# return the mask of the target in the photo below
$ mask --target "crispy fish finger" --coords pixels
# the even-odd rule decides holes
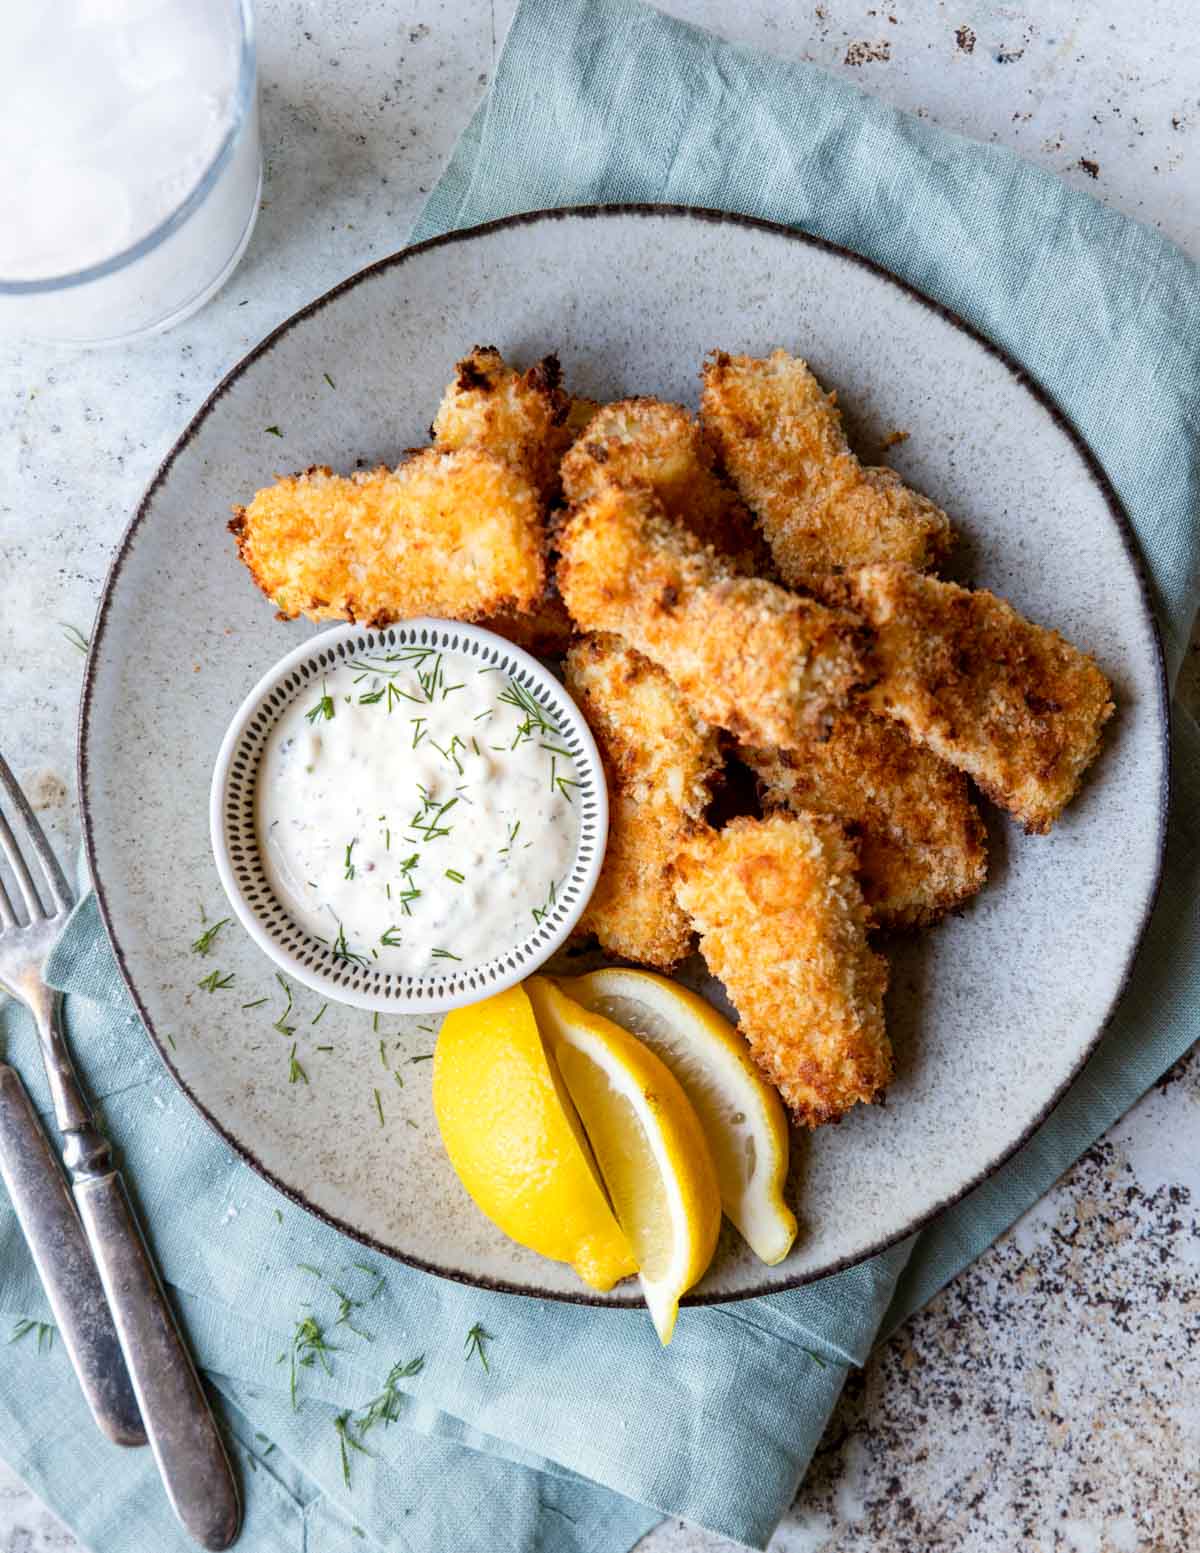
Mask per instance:
[[[927,498],[909,489],[891,468],[863,466],[847,444],[835,395],[826,393],[803,361],[779,350],[764,360],[715,352],[703,367],[702,422],[735,486],[761,522],[781,577],[793,586],[806,586],[813,577],[875,562],[902,562],[921,569],[933,566],[950,550],[954,538],[946,514]]]
[[[1053,631],[1025,620],[1007,602],[984,590],[971,591],[898,566],[875,566],[847,576],[843,589],[878,632],[875,653],[879,676],[866,697],[874,709],[902,723],[913,738],[968,774],[993,801],[1011,811],[1030,833],[1047,832],[1076,792],[1082,774],[1098,752],[1102,728],[1114,710],[1110,683],[1093,659]]]
[[[716,735],[693,712],[666,672],[613,635],[588,636],[571,649],[566,662],[566,685],[585,716],[601,750],[609,785],[610,825],[603,871],[580,925],[583,931],[593,932],[607,952],[670,971],[691,950],[691,925],[674,897],[672,863],[686,829],[701,820],[710,795],[710,783],[722,763]]]
[[[507,364],[494,346],[476,347],[456,365],[456,375],[446,389],[431,429],[436,447],[448,450],[476,447],[525,471],[545,500],[552,498],[558,489],[558,466],[567,443],[570,400],[561,385],[561,372],[557,357],[550,354],[521,374]]]
[[[854,1105],[878,1100],[891,1077],[892,1061],[883,1008],[888,963],[866,943],[870,917],[857,880],[855,848],[837,821],[817,816],[776,813],[763,820],[735,819],[722,830],[700,829],[683,844],[677,857],[676,896],[700,933],[700,950],[710,970],[724,983],[756,1062],[780,1092],[797,1122],[811,1127],[835,1120]]]
[[[887,927],[924,926],[960,905],[982,887],[987,873],[986,832],[962,774],[910,739],[898,724],[852,706],[833,715],[828,728],[810,737],[802,749],[787,751],[741,750],[741,757],[758,775],[763,806],[824,815],[840,820],[857,840],[863,896],[876,919]]]
[[[737,574],[734,567],[665,515],[657,498],[647,491],[609,488],[576,509],[559,535],[558,585],[569,611],[581,629],[615,632],[666,670],[702,719],[738,734],[745,742],[782,748],[798,747],[824,714],[843,703],[863,674],[859,623],[851,613],[827,608],[766,581]]]
[[[770,554],[750,512],[735,491],[716,474],[714,455],[697,422],[682,406],[638,396],[606,405],[596,412],[586,430],[562,460],[563,493],[570,504],[579,505],[606,487],[645,485],[659,498],[667,515],[681,523],[721,554],[738,557],[750,572],[770,567]]]
[[[540,658],[558,658],[564,655],[577,635],[574,624],[551,578],[537,601],[526,611],[511,611],[481,620],[477,623],[497,633],[518,646]]]
[[[240,557],[283,618],[342,619],[375,626],[426,613],[467,621],[507,609],[531,607],[541,596],[545,578],[544,535],[539,497],[527,478],[510,464],[470,449],[449,453],[426,450],[394,470],[383,468],[343,477],[322,466],[281,480],[257,493],[247,508],[235,508],[231,525]]]

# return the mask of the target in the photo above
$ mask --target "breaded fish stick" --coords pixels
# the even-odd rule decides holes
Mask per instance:
[[[877,630],[876,656],[879,678],[866,697],[873,708],[903,723],[912,737],[969,775],[988,796],[1015,815],[1029,832],[1046,833],[1077,790],[1082,774],[1099,750],[1101,729],[1114,710],[1110,684],[1093,659],[1053,631],[1026,621],[1005,601],[984,590],[972,591],[899,567],[876,566],[847,576],[843,590]]]
[[[614,636],[588,636],[571,649],[566,662],[566,687],[579,705],[600,747],[608,778],[610,819],[604,867],[579,927],[595,934],[606,951],[668,971],[690,952],[693,937],[690,923],[674,897],[672,863],[685,832],[702,818],[709,796],[709,783],[722,764],[716,734],[696,717],[666,672]]]
[[[539,497],[527,478],[507,463],[471,449],[447,454],[428,449],[394,470],[383,468],[342,477],[320,466],[259,491],[247,508],[237,508],[230,524],[242,561],[283,618],[342,619],[374,626],[428,613],[468,621],[508,608],[529,608],[541,595],[545,577],[544,534]]]
[[[980,890],[987,873],[986,831],[970,798],[965,777],[922,746],[913,743],[898,724],[855,707],[833,714],[829,728],[809,738],[801,750],[738,752],[759,777],[763,806],[824,815],[840,820],[857,840],[864,897],[877,922],[888,927],[911,927],[929,924]]]
[[[549,576],[541,595],[528,610],[512,610],[480,620],[478,624],[496,633],[539,658],[561,658],[578,634],[553,581]]]
[[[780,350],[764,360],[715,352],[702,368],[701,421],[738,490],[760,520],[781,576],[793,586],[805,586],[814,577],[876,562],[904,562],[920,569],[934,566],[950,549],[954,538],[948,518],[931,500],[907,488],[896,473],[887,467],[864,467],[848,447],[834,394],[826,394],[804,362]]]
[[[808,1127],[835,1120],[857,1103],[877,1100],[892,1074],[891,1049],[884,1024],[883,999],[888,977],[887,962],[867,945],[868,913],[857,881],[855,848],[836,821],[815,816],[779,814],[761,821],[737,818],[721,831],[701,830],[684,843],[677,857],[677,898],[700,932],[700,950],[711,972],[724,983],[756,1062],[780,1092],[796,1120]]]
[[[574,512],[559,536],[558,584],[571,615],[582,629],[615,632],[666,670],[703,720],[733,731],[749,743],[786,748],[798,746],[825,713],[842,704],[862,675],[859,622],[848,612],[828,609],[760,579],[742,576],[683,527],[667,518],[658,500],[648,492],[615,488],[603,491]]]
[[[444,450],[475,448],[506,460],[527,474],[545,500],[557,493],[559,463],[568,443],[570,399],[561,386],[561,372],[557,356],[549,355],[522,374],[508,366],[495,346],[476,347],[456,365],[456,375],[446,389],[431,429],[436,446]]]
[[[747,571],[770,570],[771,556],[749,510],[734,490],[715,473],[715,458],[696,421],[683,407],[648,397],[636,397],[602,406],[562,461],[562,481],[565,499],[576,507],[608,486],[645,485],[659,498],[667,515],[680,522],[719,553],[739,559]]]

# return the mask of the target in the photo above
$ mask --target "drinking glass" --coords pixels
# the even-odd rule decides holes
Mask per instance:
[[[10,0],[0,9],[1,69],[6,77],[0,98],[0,331],[23,338],[89,344],[125,341],[169,328],[199,309],[229,278],[248,244],[259,206],[262,179],[252,12],[249,0]]]

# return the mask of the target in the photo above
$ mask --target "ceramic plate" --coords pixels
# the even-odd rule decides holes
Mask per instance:
[[[470,1204],[443,1156],[429,1102],[433,1020],[383,1017],[332,1005],[315,1028],[316,995],[297,991],[297,1034],[310,1085],[288,1085],[288,1045],[270,1026],[283,1008],[270,961],[233,925],[204,962],[188,951],[201,920],[227,914],[208,841],[207,796],[214,761],[232,712],[264,671],[315,627],[278,622],[239,564],[225,525],[231,507],[282,470],[388,462],[422,441],[454,360],[475,343],[493,343],[519,364],[556,349],[571,389],[603,400],[643,391],[695,405],[699,362],[712,346],[760,354],[780,345],[800,352],[839,394],[860,452],[878,458],[891,432],[909,433],[887,456],[901,474],[948,509],[965,539],[954,568],[1093,652],[1115,683],[1118,712],[1081,794],[1050,837],[1030,837],[990,810],[991,882],[968,908],[923,937],[893,942],[889,1019],[898,1070],[886,1103],[794,1141],[791,1188],[802,1229],[790,1258],[770,1270],[755,1262],[728,1228],[698,1297],[728,1299],[798,1285],[896,1241],[992,1172],[1046,1114],[1096,1043],[1126,980],[1156,890],[1166,803],[1166,712],[1161,656],[1127,523],[1094,457],[1015,367],[953,317],[857,258],[781,229],[722,216],[662,209],[594,209],[517,218],[416,247],[366,269],[283,324],[225,379],[188,427],[149,489],[117,553],[102,600],[83,698],[80,777],[87,848],[102,908],[123,972],[161,1054],[194,1104],[251,1165],[301,1204],[379,1250],[458,1278],[551,1297],[581,1298],[574,1275],[509,1243]],[[196,983],[211,967],[236,976],[231,989],[209,994]],[[404,1087],[381,1074],[379,1035]],[[629,1284],[601,1302],[638,1303]]]

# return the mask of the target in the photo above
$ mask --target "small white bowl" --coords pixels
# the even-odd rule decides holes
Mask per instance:
[[[283,658],[250,692],[231,721],[218,754],[210,794],[211,838],[219,876],[236,916],[254,940],[286,974],[330,999],[367,1009],[397,1013],[440,1012],[477,1001],[509,987],[535,972],[567,938],[590,898],[602,866],[608,827],[608,802],[603,770],[593,737],[577,707],[554,676],[533,657],[489,630],[448,621],[421,618],[374,630],[346,624],[311,638]],[[348,964],[296,923],[271,889],[261,858],[255,819],[255,794],[260,758],[274,724],[296,697],[353,656],[417,645],[462,653],[511,676],[553,714],[575,761],[579,785],[572,797],[579,807],[580,829],[575,858],[555,906],[526,938],[482,965],[425,976],[404,975]]]

